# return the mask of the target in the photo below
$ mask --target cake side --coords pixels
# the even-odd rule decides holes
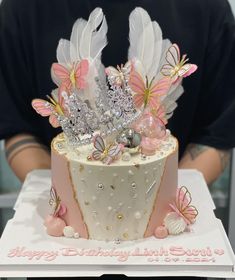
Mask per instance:
[[[120,159],[111,165],[105,165],[101,163],[87,160],[87,154],[90,148],[89,145],[77,151],[69,151],[61,134],[52,141],[52,179],[53,185],[61,200],[61,203],[66,205],[67,209],[66,214],[62,217],[67,225],[72,226],[81,237],[99,240],[117,240],[115,239],[128,240],[139,239],[153,235],[155,228],[163,223],[163,219],[169,210],[169,203],[174,202],[177,184],[178,143],[176,139],[170,135],[163,143],[160,150],[153,156],[143,158],[139,153],[131,157],[131,161],[127,162]]]

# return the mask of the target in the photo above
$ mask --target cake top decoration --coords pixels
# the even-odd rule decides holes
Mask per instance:
[[[74,24],[71,35],[70,40],[60,39],[57,49],[57,63],[52,63],[51,74],[52,78],[57,87],[51,94],[48,101],[40,99],[33,99],[32,105],[36,112],[45,117],[49,115],[49,122],[54,127],[61,126],[69,146],[76,147],[91,143],[95,135],[100,134],[99,138],[95,138],[95,143],[102,142],[101,149],[96,149],[100,152],[99,159],[105,152],[103,138],[109,137],[113,138],[113,147],[120,147],[115,141],[117,134],[128,128],[133,128],[142,124],[142,131],[136,131],[144,137],[143,141],[151,145],[155,141],[164,137],[167,121],[172,115],[177,105],[176,101],[184,91],[181,83],[183,78],[193,73],[198,67],[194,64],[189,64],[185,54],[181,59],[179,47],[175,44],[172,45],[168,39],[162,39],[162,30],[156,21],[152,21],[147,12],[143,9],[138,7],[133,10],[129,18],[129,39],[130,43],[127,62],[116,67],[110,66],[105,68],[101,60],[102,49],[107,45],[107,25],[105,17],[101,8],[94,9],[87,20],[79,19]]]

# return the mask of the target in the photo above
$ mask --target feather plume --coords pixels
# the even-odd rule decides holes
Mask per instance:
[[[67,65],[71,66],[73,61],[74,61],[74,57],[76,56],[75,49],[73,45],[70,41],[63,39],[62,38],[59,42],[56,53],[57,57],[57,60],[60,64]]]
[[[147,12],[143,9],[138,7],[130,14],[129,21],[129,29],[130,27],[129,35],[130,45],[128,53],[128,59],[131,60],[140,61],[145,72],[141,75],[148,76],[150,81],[157,73],[158,66],[160,59],[162,51],[162,34],[161,30],[159,26],[156,22],[152,22]]]
[[[162,104],[165,110],[166,116],[167,119],[171,118],[173,114],[173,113],[177,106],[177,102],[176,102],[179,97],[183,94],[184,90],[181,84],[181,80],[179,84],[178,82],[177,85],[173,85],[173,86],[167,96],[162,100]]]
[[[78,19],[77,19],[73,26],[71,35],[70,39],[71,45],[70,54],[71,52],[71,58],[73,61],[74,62],[80,60],[81,60],[80,51],[80,42],[82,35],[83,31],[85,28],[87,24],[87,21],[81,18],[80,18]]]
[[[106,34],[107,32],[107,24],[101,8],[97,8],[92,11],[92,12],[89,17],[88,21],[82,32],[80,42],[80,54],[81,58],[84,58],[92,60],[99,56],[104,47],[106,46],[107,42]]]

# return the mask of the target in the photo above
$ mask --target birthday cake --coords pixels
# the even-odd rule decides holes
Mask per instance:
[[[197,66],[188,62],[185,54],[181,57],[178,45],[172,43],[167,39],[163,40],[161,30],[157,22],[151,20],[147,12],[141,8],[137,8],[130,14],[129,21],[130,28],[129,35],[130,46],[128,52],[128,60],[125,65],[104,67],[101,60],[102,49],[107,45],[107,23],[101,8],[96,8],[91,14],[88,20],[78,19],[73,26],[70,40],[60,39],[57,50],[57,63],[52,63],[51,76],[57,87],[46,100],[36,99],[32,100],[32,106],[40,115],[49,117],[49,121],[53,127],[61,127],[63,132],[53,139],[51,146],[52,164],[52,183],[49,201],[53,211],[46,218],[44,224],[49,235],[110,241],[134,240],[154,236],[164,238],[170,234],[180,234],[196,221],[197,211],[191,204],[191,196],[186,187],[177,188],[178,150],[178,141],[166,128],[167,122],[177,105],[176,100],[183,94],[182,79],[195,71]]]

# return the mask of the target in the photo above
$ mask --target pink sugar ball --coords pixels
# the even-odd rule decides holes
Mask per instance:
[[[64,221],[60,218],[59,217],[55,217],[51,215],[51,217],[47,217],[45,223],[44,223],[47,229],[47,234],[53,236],[58,237],[63,236],[63,230],[66,225]]]
[[[168,235],[168,231],[166,227],[164,226],[159,226],[155,229],[154,233],[155,237],[159,239],[163,239],[167,237]]]

